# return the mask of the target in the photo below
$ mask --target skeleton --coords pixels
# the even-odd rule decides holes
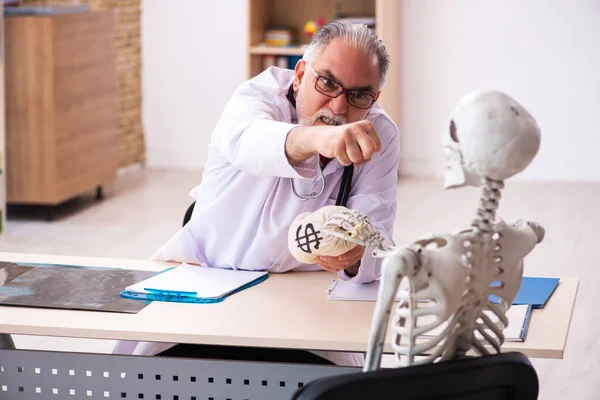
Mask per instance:
[[[523,259],[544,238],[544,229],[536,223],[520,220],[506,222],[496,216],[504,180],[524,170],[537,154],[540,142],[540,130],[532,116],[517,102],[505,94],[495,91],[476,91],[465,96],[452,113],[448,131],[444,135],[444,152],[447,162],[445,189],[466,186],[482,186],[482,199],[469,228],[449,234],[433,234],[409,245],[400,247],[385,245],[382,236],[361,212],[353,210],[334,210],[319,228],[324,237],[331,236],[371,248],[375,257],[382,257],[382,274],[378,298],[373,317],[364,371],[379,369],[386,333],[395,297],[399,298],[392,321],[392,346],[399,366],[436,362],[461,357],[471,350],[480,355],[500,352],[504,339],[502,331],[508,324],[505,314],[517,294],[523,274]],[[498,302],[491,302],[489,295],[495,295]]]

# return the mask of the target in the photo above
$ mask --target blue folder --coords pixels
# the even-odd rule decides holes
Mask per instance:
[[[531,305],[534,309],[543,308],[549,298],[559,283],[559,278],[533,277],[523,277],[519,291],[512,304],[514,305],[523,304]],[[495,296],[490,296],[490,301],[497,303],[499,299]]]

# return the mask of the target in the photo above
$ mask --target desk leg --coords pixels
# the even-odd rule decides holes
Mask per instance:
[[[0,334],[0,349],[15,349],[15,346],[10,334]]]

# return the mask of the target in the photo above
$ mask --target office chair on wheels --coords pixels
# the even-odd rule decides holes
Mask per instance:
[[[353,400],[376,399],[423,400],[537,400],[539,385],[537,374],[527,357],[521,353],[512,352],[487,356],[468,358],[423,365],[366,372],[360,372],[321,378],[311,381],[294,393],[291,400]]]

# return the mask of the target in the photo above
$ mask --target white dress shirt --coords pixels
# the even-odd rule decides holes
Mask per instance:
[[[300,196],[319,191],[321,184],[318,171],[320,165],[318,154],[292,167],[285,154],[285,144],[288,132],[298,125],[295,108],[286,96],[294,77],[294,71],[272,67],[238,87],[227,104],[212,134],[208,156],[201,183],[189,193],[196,201],[191,220],[154,254],[153,260],[184,262],[218,268],[253,270],[267,270],[273,273],[320,270],[318,264],[306,265],[294,260],[287,246],[288,230],[294,218],[300,213],[313,211],[336,202],[344,167],[334,158],[323,169],[326,184],[323,193],[313,200],[299,200],[292,192],[291,180]],[[355,169],[347,208],[363,211],[383,234],[388,244],[392,244],[392,230],[396,212],[396,194],[397,170],[400,154],[398,128],[377,104],[372,107],[367,117],[373,124],[381,142],[381,151],[375,154],[369,162]],[[377,279],[380,274],[381,260],[374,258],[370,251],[365,251],[357,275],[351,278],[344,271],[337,273],[340,279],[363,283]],[[155,351],[145,349],[143,354],[153,353],[163,350],[157,346]]]

